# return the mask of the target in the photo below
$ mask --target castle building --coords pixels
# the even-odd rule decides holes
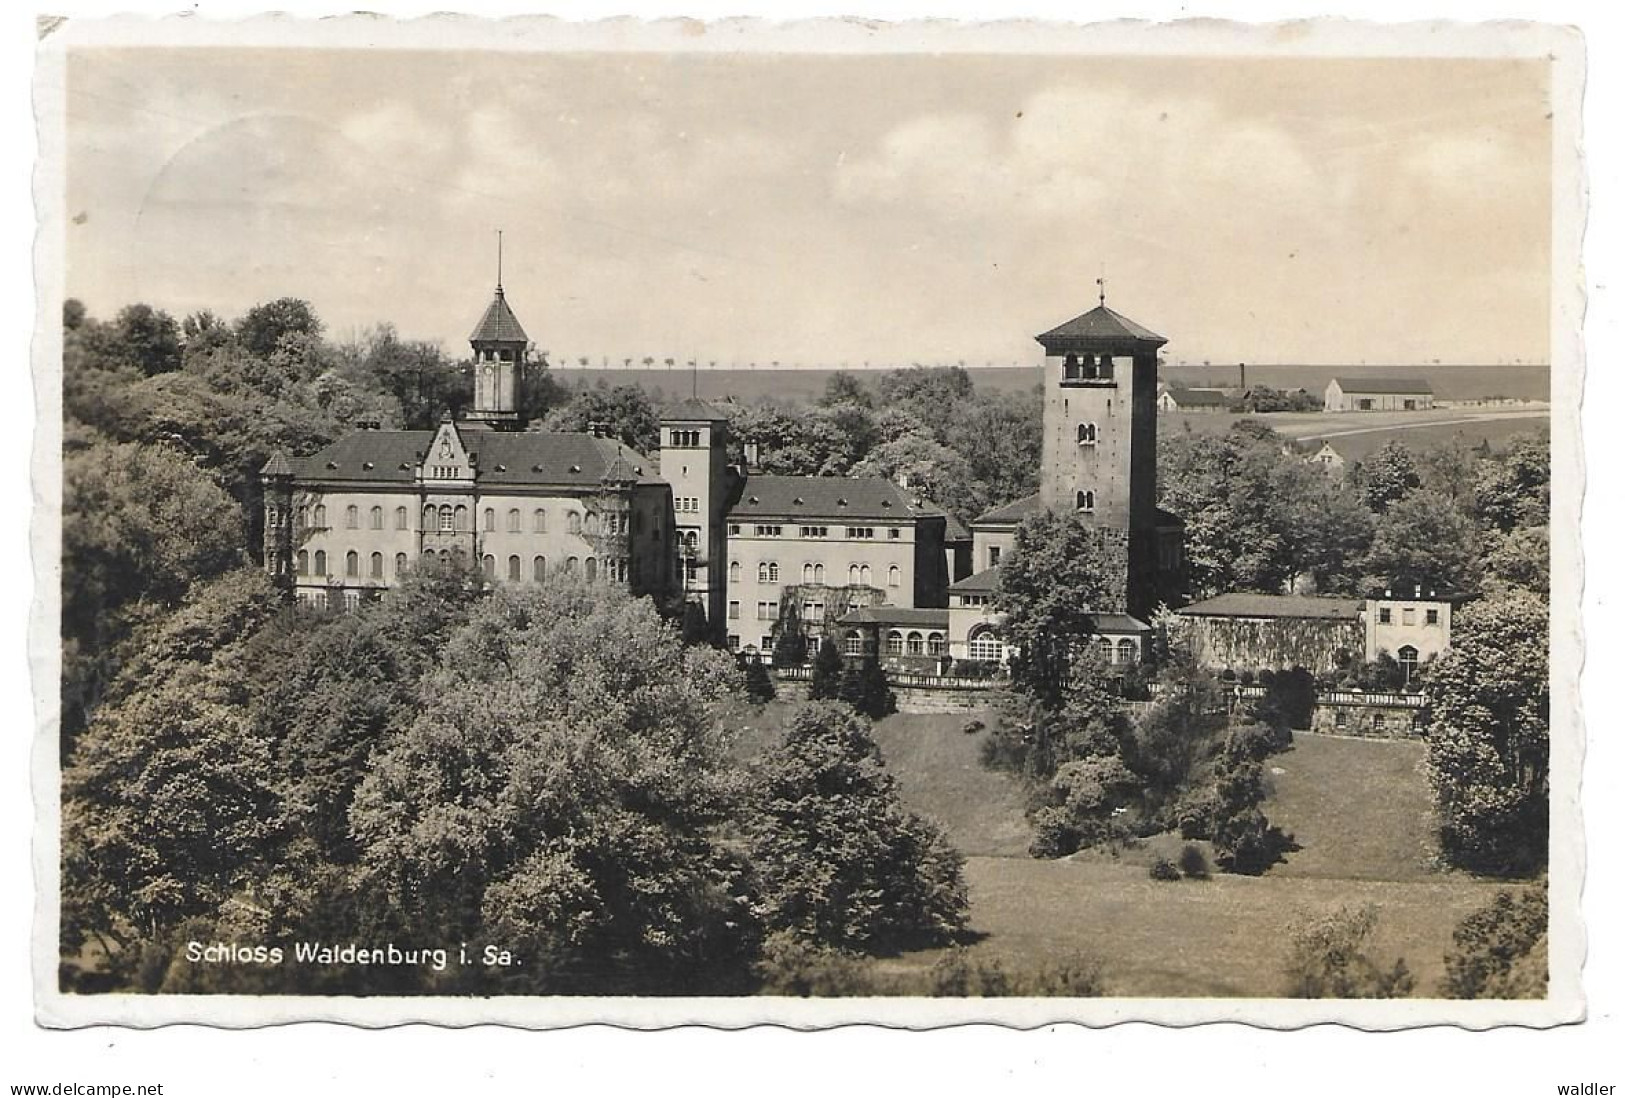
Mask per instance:
[[[601,433],[564,433],[521,430],[518,390],[530,344],[499,283],[494,298],[469,339],[474,353],[475,397],[473,408],[458,422],[446,417],[436,430],[359,430],[304,458],[273,455],[261,471],[265,502],[264,567],[302,603],[334,608],[355,606],[392,584],[421,559],[477,561],[488,579],[500,582],[539,582],[560,573],[628,585],[632,590],[665,598],[678,582],[672,490],[647,458]]]

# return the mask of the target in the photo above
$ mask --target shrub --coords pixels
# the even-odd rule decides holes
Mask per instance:
[[[1044,964],[1035,969],[1009,972],[998,959],[975,960],[964,947],[956,947],[941,955],[927,975],[927,993],[936,997],[991,997],[1020,996],[1085,998],[1104,994],[1099,961],[1082,953],[1074,953],[1053,964]]]
[[[1446,975],[1440,991],[1448,998],[1480,999],[1544,998],[1547,992],[1548,974],[1547,952],[1548,898],[1544,882],[1530,886],[1516,897],[1509,891],[1500,891],[1489,905],[1467,915],[1453,932],[1454,947],[1445,956]]]
[[[985,728],[984,722],[978,719],[973,719],[964,723],[962,730],[963,734],[971,735],[981,731]]]
[[[1152,863],[1149,869],[1149,876],[1152,880],[1161,881],[1179,881],[1182,877],[1180,869],[1172,860],[1159,855]]]
[[[1080,849],[1082,837],[1072,814],[1064,808],[1057,806],[1045,806],[1032,814],[1034,837],[1029,847],[1029,852],[1033,858],[1054,859],[1070,855]]]
[[[832,639],[826,636],[822,641],[814,661],[809,694],[810,700],[834,700],[839,694],[842,677],[842,658],[836,645]]]
[[[745,676],[745,690],[750,700],[758,704],[764,704],[775,699],[776,689],[768,670],[758,657],[753,656],[744,664]]]
[[[1181,838],[1185,840],[1207,840],[1212,838],[1214,822],[1217,810],[1216,792],[1211,788],[1192,791],[1186,794],[1176,806],[1176,818]]]
[[[755,970],[761,982],[760,993],[768,995],[811,997],[861,996],[874,994],[874,985],[863,963],[856,957],[830,948],[802,942],[792,934],[780,932],[769,936],[764,943]]]
[[[1206,856],[1200,848],[1191,844],[1186,844],[1181,850],[1178,863],[1179,868],[1185,877],[1190,879],[1207,880],[1210,876],[1210,868]]]
[[[1344,907],[1335,912],[1298,921],[1290,930],[1291,951],[1285,971],[1285,996],[1296,998],[1392,998],[1409,996],[1415,983],[1402,957],[1391,966],[1384,966],[1363,951],[1377,920],[1376,908],[1369,904],[1357,909]]]

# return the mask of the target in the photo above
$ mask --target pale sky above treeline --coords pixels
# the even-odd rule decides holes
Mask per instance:
[[[503,229],[507,296],[537,346],[573,363],[576,358],[875,367],[917,362],[1034,363],[1040,352],[1031,337],[1093,306],[1102,273],[1110,306],[1167,337],[1169,361],[1359,363],[1545,362],[1549,354],[1551,159],[1547,65],[1533,61],[1126,58],[957,55],[882,57],[151,49],[76,51],[69,66],[67,289],[100,317],[142,300],[180,316],[203,307],[228,317],[279,295],[306,298],[341,340],[383,322],[460,355],[495,283],[495,229]]]

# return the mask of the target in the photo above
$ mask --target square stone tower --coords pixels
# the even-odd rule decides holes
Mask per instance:
[[[1116,558],[1116,574],[1109,585],[1112,604],[1098,609],[1144,617],[1155,607],[1157,598],[1157,512],[1156,501],[1157,355],[1167,340],[1104,306],[1104,293],[1099,306],[1035,338],[1044,347],[1044,437],[1040,477],[1040,502],[1052,511],[1075,512],[1101,531],[1108,549]]]

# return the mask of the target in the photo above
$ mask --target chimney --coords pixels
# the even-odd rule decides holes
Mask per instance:
[[[744,472],[750,472],[758,466],[759,452],[758,442],[746,442],[743,447],[743,454]]]
[[[1244,362],[1239,363],[1240,381],[1241,394],[1245,395],[1247,391],[1246,370],[1246,364]]]

